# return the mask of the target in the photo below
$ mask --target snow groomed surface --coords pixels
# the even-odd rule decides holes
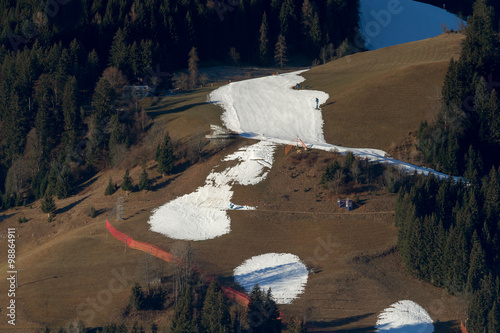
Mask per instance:
[[[308,271],[305,265],[296,255],[290,254],[267,253],[248,259],[234,270],[234,279],[249,293],[256,284],[266,291],[271,288],[272,294],[277,304],[289,304],[303,292],[308,278]]]
[[[404,333],[430,333],[434,332],[433,321],[429,315],[421,306],[414,302],[409,300],[403,300],[393,304],[382,312],[378,317],[378,320],[376,326],[377,332]]]
[[[382,162],[395,165],[408,171],[426,174],[432,173],[440,178],[448,178],[449,176],[431,169],[416,166],[411,164],[386,157],[387,153],[379,149],[361,148],[348,148],[329,144],[325,142],[323,134],[323,122],[321,110],[315,110],[315,99],[318,98],[321,106],[330,96],[324,92],[311,90],[295,90],[290,87],[305,80],[300,74],[307,70],[302,70],[294,72],[235,82],[221,87],[211,93],[208,97],[208,101],[220,105],[224,110],[222,117],[224,125],[229,129],[239,133],[244,137],[286,145],[295,140],[299,137],[308,147],[329,151],[334,149],[342,153],[349,151],[362,158],[367,158],[373,162]]]
[[[443,28],[458,30],[462,21],[455,15],[448,12],[444,9],[430,5],[410,0],[362,0],[360,3],[360,31],[364,39],[365,47],[369,50],[375,50],[381,48],[425,39],[437,36],[443,33]]]
[[[211,239],[221,236],[230,232],[230,220],[226,210],[233,209],[249,210],[255,207],[235,205],[230,202],[234,193],[231,189],[233,184],[253,185],[263,180],[267,175],[267,169],[271,168],[273,161],[274,143],[262,141],[247,147],[243,147],[233,154],[226,156],[224,161],[239,161],[237,165],[220,172],[212,172],[207,178],[204,186],[200,187],[194,192],[175,199],[154,210],[148,222],[151,230],[165,235],[174,239],[191,240],[195,241]]]

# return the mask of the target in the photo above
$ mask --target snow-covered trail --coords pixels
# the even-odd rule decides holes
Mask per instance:
[[[295,72],[235,82],[221,87],[211,93],[208,97],[208,101],[220,105],[225,110],[222,116],[222,121],[227,128],[239,133],[243,137],[287,145],[298,137],[310,148],[329,151],[335,149],[342,153],[349,151],[362,158],[366,158],[374,162],[382,162],[394,165],[407,171],[421,173],[426,175],[433,174],[440,178],[448,178],[449,176],[431,169],[417,166],[409,163],[386,157],[387,153],[379,149],[363,148],[350,148],[329,144],[324,140],[323,129],[323,122],[321,110],[315,110],[315,99],[318,98],[320,105],[326,102],[329,96],[326,92],[310,90],[293,90],[292,86],[305,80],[300,74],[307,70],[303,70]]]

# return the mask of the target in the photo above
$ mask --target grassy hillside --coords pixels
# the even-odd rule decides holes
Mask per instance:
[[[252,256],[268,252],[293,252],[311,265],[317,252],[321,251],[316,274],[311,274],[304,295],[291,304],[283,307],[286,317],[306,315],[316,331],[348,330],[371,331],[378,313],[395,301],[411,298],[428,310],[433,319],[442,321],[437,331],[444,331],[461,319],[463,307],[459,300],[408,275],[394,249],[397,234],[393,222],[394,195],[368,190],[356,194],[365,206],[348,214],[336,208],[336,197],[319,185],[319,180],[331,158],[331,153],[313,151],[299,158],[290,155],[285,157],[282,149],[277,149],[275,163],[266,181],[254,186],[235,186],[234,202],[254,205],[263,202],[267,204],[256,211],[248,212],[238,211],[230,212],[232,233],[219,238],[194,244],[203,271],[230,280],[233,268]],[[20,271],[18,294],[18,331],[32,331],[33,327],[64,325],[73,320],[84,319],[88,326],[98,326],[120,320],[132,285],[131,280],[108,300],[105,295],[115,277],[112,270],[135,276],[134,280],[141,281],[147,256],[141,252],[126,248],[106,232],[104,223],[118,197],[125,194],[120,190],[109,198],[103,195],[110,175],[119,184],[124,171],[112,169],[100,173],[79,188],[74,197],[56,201],[58,208],[55,222],[49,223],[40,210],[40,202],[7,211],[0,219],[2,237],[8,227],[17,227],[17,267]],[[433,39],[350,56],[313,69],[305,74],[307,87],[328,91],[331,97],[324,107],[325,137],[329,143],[386,149],[434,114],[432,108],[450,58],[458,53],[462,36],[446,35]],[[155,172],[155,162],[148,162],[148,172],[155,181],[153,191],[134,193],[126,196],[125,221],[113,222],[118,229],[139,239],[169,250],[174,241],[150,231],[147,222],[151,210],[172,199],[194,190],[203,183],[210,170],[217,165],[222,168],[221,158],[239,146],[251,142],[242,140],[222,152],[169,177],[162,178]],[[160,130],[167,130],[181,141],[186,141],[195,133],[207,131],[209,124],[220,124],[221,108],[205,102],[206,96],[216,86],[165,97],[148,110]],[[128,318],[129,325],[135,320],[154,321],[165,328],[171,314],[167,313]],[[91,321],[87,310],[92,308],[87,301],[98,297],[103,300]],[[327,237],[335,244],[333,250],[325,256],[320,243]],[[157,266],[168,276],[170,265],[156,260]],[[86,215],[93,205],[99,214],[94,220]],[[142,168],[130,170],[136,184]],[[0,247],[6,256],[6,238],[0,237]],[[19,226],[17,219],[25,216],[29,221]],[[6,293],[1,293],[0,304],[7,304]],[[10,329],[4,320],[0,325],[0,331]],[[8,290],[4,279],[0,284],[0,290]],[[1,261],[0,270],[7,271],[6,262]]]
[[[397,144],[411,131],[416,130],[422,120],[430,120],[436,114],[443,81],[451,57],[458,58],[463,36],[458,34],[447,34],[434,38],[352,55],[314,68],[303,74],[307,79],[305,83],[309,88],[325,91],[330,95],[330,99],[322,106],[325,138],[328,143],[350,147],[389,149],[392,144]]]

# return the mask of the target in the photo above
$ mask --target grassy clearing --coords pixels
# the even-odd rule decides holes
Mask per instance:
[[[331,98],[322,106],[325,138],[328,143],[351,147],[389,149],[392,143],[398,143],[411,131],[415,131],[422,120],[430,120],[437,112],[437,107],[443,81],[450,59],[458,57],[463,36],[456,34],[447,34],[434,38],[353,55],[314,68],[303,74],[307,79],[305,83],[309,88],[328,92]]]

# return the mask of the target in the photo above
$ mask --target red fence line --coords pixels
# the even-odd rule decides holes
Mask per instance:
[[[142,251],[150,254],[163,260],[167,262],[172,263],[179,265],[181,264],[181,260],[177,257],[166,251],[152,244],[140,241],[135,240],[131,237],[113,227],[107,219],[106,222],[106,226],[108,230],[114,237],[122,242],[127,244],[128,247]],[[223,292],[227,298],[232,300],[243,306],[247,307],[250,299],[245,293],[236,290],[230,287],[224,286],[220,286]],[[210,276],[208,279],[209,280],[213,279]]]

